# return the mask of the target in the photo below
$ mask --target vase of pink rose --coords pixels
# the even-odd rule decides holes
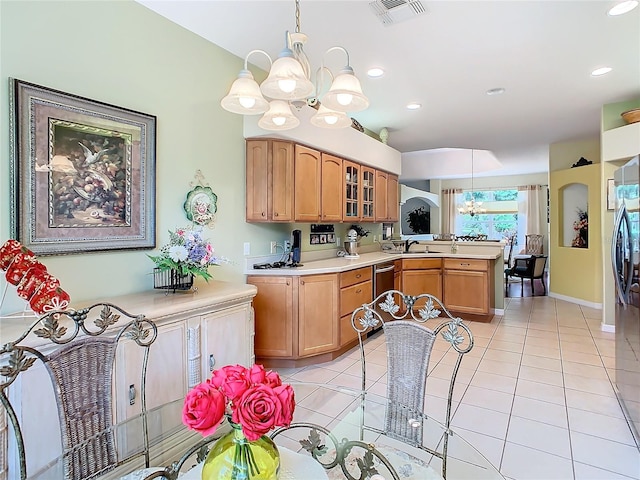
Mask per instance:
[[[263,366],[255,364],[250,369],[239,365],[229,365],[213,371],[211,378],[193,388],[186,396],[183,411],[183,422],[187,427],[200,433],[204,436],[212,435],[226,418],[231,427],[231,431],[218,439],[208,454],[203,466],[202,480],[239,480],[276,479],[280,465],[279,453],[275,443],[265,434],[277,427],[288,427],[291,423],[295,406],[295,399],[292,387],[283,383],[276,372],[265,370]]]

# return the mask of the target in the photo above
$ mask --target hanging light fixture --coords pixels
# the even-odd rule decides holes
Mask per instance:
[[[474,178],[474,151],[472,148],[471,153],[471,200],[467,201],[462,205],[458,207],[458,212],[461,214],[467,214],[472,217],[478,214],[485,213],[486,209],[482,208],[482,202],[480,201],[476,202],[474,196],[474,186],[473,182]]]
[[[342,128],[350,126],[352,122],[346,113],[360,111],[369,107],[369,101],[362,91],[359,81],[350,65],[348,51],[339,46],[329,48],[324,54],[337,50],[344,52],[347,64],[335,77],[324,64],[324,57],[316,76],[316,86],[311,80],[311,65],[303,49],[308,37],[300,31],[300,13],[299,0],[295,0],[296,31],[292,34],[285,32],[285,47],[274,62],[264,50],[253,50],[245,57],[244,68],[232,85],[229,92],[221,101],[221,105],[224,109],[233,113],[246,115],[265,114],[257,124],[262,128],[268,130],[285,130],[297,127],[300,122],[294,114],[291,104],[299,110],[305,104],[314,105],[319,111],[309,120],[313,125],[325,128]],[[258,52],[267,56],[271,64],[268,76],[259,86],[246,66],[249,56]],[[318,100],[324,86],[325,72],[331,78],[331,86],[323,96],[321,104]]]

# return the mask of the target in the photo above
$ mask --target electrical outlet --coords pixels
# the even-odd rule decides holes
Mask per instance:
[[[373,242],[377,242],[377,236],[375,235],[373,235]]]
[[[249,242],[245,242],[244,245],[244,254],[245,256],[250,255],[250,244]]]
[[[342,245],[341,237],[340,236],[336,236],[336,246],[339,247]]]
[[[275,241],[271,241],[270,244],[270,252],[271,254],[275,254],[277,249],[277,242]]]
[[[291,249],[291,241],[289,240],[284,240],[284,242],[283,243],[285,252],[289,252]]]

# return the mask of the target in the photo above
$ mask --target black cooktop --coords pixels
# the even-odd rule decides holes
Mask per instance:
[[[280,261],[270,263],[262,263],[254,264],[253,267],[255,269],[271,269],[290,268],[294,268],[303,266],[303,264],[297,263],[295,264],[291,263],[287,263]]]

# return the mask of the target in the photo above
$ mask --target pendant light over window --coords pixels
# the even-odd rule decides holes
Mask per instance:
[[[297,127],[300,122],[294,114],[291,108],[285,109],[282,103],[290,102],[298,106],[305,103],[317,104],[323,88],[322,84],[326,73],[331,79],[331,86],[322,97],[322,104],[311,120],[311,124],[325,128],[343,128],[351,125],[351,119],[347,116],[347,112],[356,112],[368,108],[369,101],[362,91],[360,83],[349,63],[349,56],[347,50],[339,46],[328,49],[325,54],[338,49],[346,54],[347,65],[335,77],[323,62],[316,75],[316,86],[311,80],[311,66],[303,48],[308,36],[300,32],[300,13],[299,0],[295,0],[296,30],[293,34],[286,32],[285,39],[285,47],[276,60],[272,62],[268,76],[259,87],[247,67],[248,58],[252,53],[261,52],[271,60],[267,53],[262,50],[252,50],[245,58],[244,68],[233,83],[229,92],[221,101],[221,105],[224,109],[233,113],[246,115],[265,114],[257,124],[262,128],[268,130],[284,130]]]
[[[476,202],[474,196],[474,164],[474,151],[472,148],[471,153],[471,200],[466,202],[462,205],[458,207],[458,212],[463,215],[467,214],[472,217],[479,214],[486,212],[486,209],[482,208],[482,202],[480,201]]]

